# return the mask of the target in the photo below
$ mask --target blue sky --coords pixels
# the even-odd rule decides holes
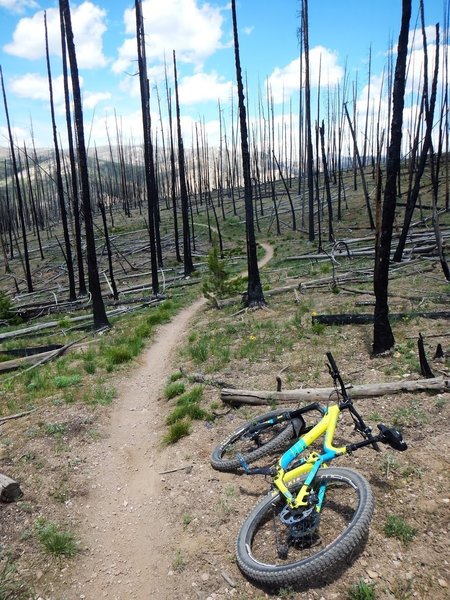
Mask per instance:
[[[196,121],[204,120],[210,143],[215,143],[218,133],[218,98],[225,118],[231,114],[230,99],[235,78],[230,6],[227,0],[145,0],[143,4],[149,74],[153,88],[157,85],[164,104],[164,54],[167,58],[170,77],[172,73],[172,50],[176,49],[184,130],[189,135]],[[140,136],[140,103],[135,60],[136,50],[133,2],[123,0],[70,2],[83,91],[85,123],[97,145],[106,144],[106,128],[115,136],[114,114],[118,117],[124,141],[138,140]],[[53,0],[0,0],[0,61],[3,71],[12,124],[17,140],[30,140],[31,118],[37,146],[51,146],[51,130],[43,39],[43,10],[47,11],[50,34],[51,62],[60,132],[64,140],[63,107],[57,2]],[[367,81],[367,61],[370,44],[372,48],[372,87],[374,92],[379,89],[383,67],[386,63],[390,42],[396,42],[400,25],[401,0],[309,0],[311,67],[313,83],[317,81],[320,60],[322,84],[332,87],[341,84],[346,64],[350,80],[358,77],[358,95],[363,103]],[[255,114],[259,87],[265,95],[267,77],[277,112],[288,111],[290,98],[295,106],[298,101],[298,0],[238,0],[237,5],[242,66],[248,83],[250,113]],[[425,0],[425,12],[431,44],[433,40],[433,24],[443,20],[444,5],[449,0]],[[6,120],[2,103],[0,107],[0,146],[6,146],[5,130]],[[419,1],[413,0],[412,28],[417,20]],[[154,122],[158,128],[156,100],[153,104]]]

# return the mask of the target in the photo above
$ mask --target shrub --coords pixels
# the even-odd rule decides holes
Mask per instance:
[[[58,557],[65,556],[70,557],[75,555],[79,550],[78,546],[71,531],[62,531],[59,526],[40,517],[35,524],[35,532],[38,540],[44,547],[47,552]]]

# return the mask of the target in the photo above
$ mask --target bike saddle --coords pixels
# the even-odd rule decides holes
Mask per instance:
[[[378,428],[380,431],[381,437],[381,441],[388,444],[393,448],[399,451],[405,451],[407,448],[407,444],[403,439],[402,435],[398,430],[393,427],[390,428],[383,424],[378,424]]]

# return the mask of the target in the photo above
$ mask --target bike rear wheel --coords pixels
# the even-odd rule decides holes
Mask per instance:
[[[316,494],[321,486],[327,486],[319,520],[315,509],[305,521],[297,520],[295,526],[283,524],[282,519],[286,522],[286,502],[282,494],[269,494],[252,511],[242,525],[236,541],[236,554],[239,567],[246,576],[260,584],[276,587],[315,580],[328,571],[346,562],[362,544],[367,535],[374,507],[373,495],[367,480],[358,473],[350,469],[342,468],[324,468],[319,471],[312,485],[313,490]],[[304,477],[290,485],[291,492],[298,491],[304,481]],[[284,508],[285,512],[279,517]]]
[[[266,413],[244,424],[236,430],[222,443],[215,447],[211,455],[211,465],[218,471],[235,471],[242,468],[242,459],[249,464],[263,457],[274,453],[285,447],[296,435],[295,431],[301,428],[301,420],[292,420],[288,417],[280,422],[269,423],[270,421],[284,414],[289,415],[289,409],[284,408]]]

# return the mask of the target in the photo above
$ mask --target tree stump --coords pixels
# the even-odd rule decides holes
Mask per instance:
[[[12,479],[0,473],[0,501],[5,502],[12,502],[20,498],[23,494],[19,484]]]

